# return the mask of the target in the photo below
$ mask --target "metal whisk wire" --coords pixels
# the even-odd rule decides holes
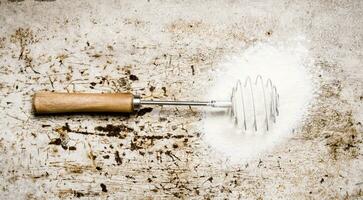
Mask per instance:
[[[269,129],[269,125],[267,110],[266,100],[265,89],[263,82],[262,76],[260,75],[259,74],[256,78],[255,83],[256,86],[259,79],[261,83],[262,93],[263,91],[263,97],[265,112],[265,120],[267,132]]]
[[[246,116],[249,114],[249,117],[252,113],[253,120],[253,124],[252,124],[254,131],[258,131],[258,126],[262,126],[257,123],[256,106],[256,98],[255,94],[259,86],[261,93],[264,112],[264,120],[266,131],[270,131],[270,120],[274,123],[276,122],[276,118],[279,114],[278,105],[279,98],[276,87],[273,85],[271,80],[268,78],[265,84],[261,75],[258,75],[253,83],[251,79],[248,75],[243,85],[239,79],[232,90],[231,99],[231,106],[229,110],[229,114],[232,119],[237,127],[242,128],[246,131],[248,127]],[[246,98],[250,99],[249,105],[246,105]],[[245,109],[251,105],[252,111]],[[246,112],[251,112],[247,114]]]

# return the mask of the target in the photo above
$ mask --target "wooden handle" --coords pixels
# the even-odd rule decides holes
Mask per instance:
[[[129,93],[98,94],[96,93],[61,93],[43,92],[35,93],[33,100],[33,106],[35,113],[43,114],[48,113],[59,113],[82,112],[121,112],[126,113],[134,111],[133,104],[133,95]]]

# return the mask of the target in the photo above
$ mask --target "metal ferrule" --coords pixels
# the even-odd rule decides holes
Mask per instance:
[[[138,110],[141,108],[141,100],[140,96],[138,96],[134,95],[133,98],[132,102],[133,104],[133,110],[137,111]]]

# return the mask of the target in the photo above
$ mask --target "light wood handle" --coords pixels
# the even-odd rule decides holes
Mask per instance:
[[[33,106],[35,113],[43,114],[50,113],[92,112],[119,112],[126,113],[134,111],[133,104],[133,95],[129,93],[109,93],[105,94],[93,93],[61,93],[43,92],[39,92],[34,94],[33,101]]]

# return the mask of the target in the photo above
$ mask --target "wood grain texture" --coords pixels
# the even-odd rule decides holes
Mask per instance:
[[[35,113],[43,114],[50,113],[55,113],[94,112],[118,112],[127,113],[133,111],[133,95],[129,93],[100,94],[98,93],[61,93],[43,92],[39,92],[34,94],[33,101],[33,106]]]
[[[355,117],[355,113],[363,115],[363,86],[362,63],[363,1],[252,1],[170,1],[104,1],[88,0],[70,1],[9,1],[1,0],[0,8],[0,199],[10,200],[65,199],[95,200],[102,199],[304,199],[362,199],[363,193],[363,117]],[[308,52],[301,52],[291,49],[292,54],[306,54],[306,66],[312,64],[312,78],[317,87],[315,93],[317,102],[309,106],[309,119],[293,132],[287,140],[259,157],[238,165],[229,165],[225,155],[215,154],[216,149],[208,146],[202,126],[205,108],[169,107],[156,107],[150,112],[143,112],[133,115],[56,115],[34,116],[31,112],[32,98],[35,91],[60,91],[97,93],[101,91],[116,93],[129,91],[146,99],[203,99],[217,76],[222,75],[230,60],[244,60],[249,47],[266,43],[278,48],[304,45],[306,39]],[[226,132],[220,132],[227,137],[234,134]]]

